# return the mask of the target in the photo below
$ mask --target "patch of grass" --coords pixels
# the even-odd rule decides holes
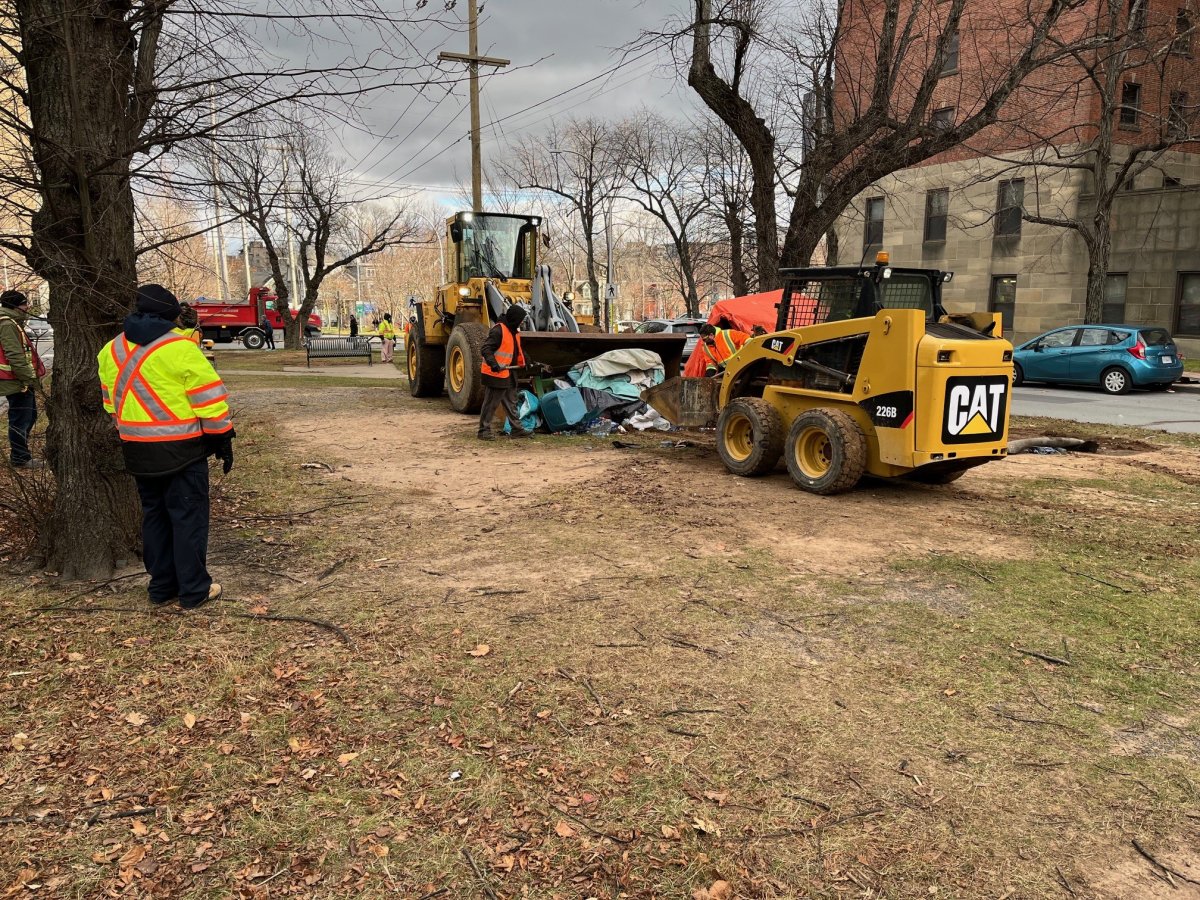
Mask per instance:
[[[1192,515],[1200,490],[1136,468],[1074,478],[978,478],[944,490],[896,487],[831,498],[808,498],[781,481],[706,477],[705,449],[660,450],[661,434],[636,436],[646,449],[613,452],[607,439],[557,437],[493,446],[478,465],[526,459],[521,475],[446,499],[429,460],[461,453],[455,430],[411,451],[411,477],[385,509],[372,500],[370,487],[298,468],[299,453],[279,436],[290,406],[254,392],[240,421],[237,476],[218,480],[213,552],[230,574],[231,600],[199,616],[84,614],[35,618],[5,632],[10,658],[0,676],[0,735],[27,734],[28,746],[0,757],[1,815],[156,806],[140,836],[126,818],[67,828],[20,824],[0,832],[0,872],[32,867],[54,896],[87,897],[124,887],[185,898],[284,893],[366,897],[479,896],[480,887],[461,852],[470,852],[501,897],[683,897],[723,876],[746,898],[858,896],[1054,896],[1060,872],[1084,896],[1095,866],[1140,834],[1163,846],[1192,834],[1198,772],[1195,588],[1200,572]],[[911,529],[906,510],[934,505],[948,528],[974,533],[980,554],[905,550],[882,562],[839,558],[832,575],[806,574],[806,544],[762,545],[761,526],[785,521],[814,544]],[[302,414],[339,423],[377,408],[379,393],[339,390]],[[351,648],[302,623],[252,622],[228,614],[254,611],[335,621],[355,638]],[[56,592],[26,581],[0,607],[18,623]],[[139,590],[119,584],[76,602],[86,606],[138,604]],[[596,464],[571,483],[546,488],[536,473],[573,462]],[[252,386],[306,392],[312,381],[279,377]],[[149,846],[143,870],[117,861],[134,847]],[[1017,653],[1013,646],[1071,659],[1068,667]],[[1189,446],[1139,432],[1144,441],[1185,453]],[[1006,555],[985,552],[997,534],[1011,540]],[[403,392],[395,409],[418,408]]]

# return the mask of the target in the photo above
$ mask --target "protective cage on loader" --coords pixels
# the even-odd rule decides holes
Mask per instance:
[[[549,267],[538,264],[540,218],[535,216],[461,212],[447,219],[446,268],[449,283],[441,287],[435,300],[416,303],[411,311],[411,326],[406,345],[410,393],[417,397],[437,397],[446,389],[453,409],[466,413],[477,412],[482,402],[481,349],[490,328],[511,304],[522,305],[529,315],[521,331],[522,346],[528,362],[526,377],[542,371],[563,376],[573,365],[614,349],[645,349],[659,353],[668,374],[679,371],[686,336],[669,334],[603,334],[590,317],[574,314],[570,307],[571,294],[562,299],[553,291]]]
[[[758,476],[772,471],[783,456],[790,476],[802,490],[831,495],[853,488],[864,474],[942,484],[954,481],[970,468],[1006,456],[1013,346],[1001,336],[999,313],[946,314],[941,302],[941,289],[953,273],[888,266],[884,254],[875,266],[786,269],[775,332],[750,339],[728,362],[720,379],[672,379],[643,393],[643,397],[673,423],[685,426],[716,425],[717,450],[728,471],[741,476]]]

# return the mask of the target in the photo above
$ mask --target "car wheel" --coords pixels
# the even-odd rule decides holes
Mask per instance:
[[[1101,374],[1100,385],[1107,394],[1118,395],[1128,393],[1132,386],[1131,378],[1124,369],[1115,366],[1107,369]]]
[[[1022,368],[1019,363],[1014,362],[1013,367],[1013,387],[1020,386],[1024,383],[1024,373]]]
[[[266,343],[265,335],[260,331],[256,329],[252,329],[242,333],[242,343],[247,349],[254,350],[262,349]]]

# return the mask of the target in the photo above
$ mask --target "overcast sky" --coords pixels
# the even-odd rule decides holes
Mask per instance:
[[[658,28],[679,5],[678,0],[485,0],[480,17],[480,53],[512,60],[511,68],[485,79],[481,113],[484,130],[484,163],[503,153],[507,141],[544,132],[552,122],[572,117],[618,118],[643,104],[667,113],[688,114],[694,102],[685,84],[682,88],[662,67],[665,58],[653,53],[547,103],[548,98],[602,75],[620,61],[620,50],[646,29]],[[448,198],[469,179],[470,163],[468,91],[465,80],[451,89],[435,88],[420,97],[409,89],[373,96],[366,114],[366,129],[343,129],[343,151],[366,187],[382,182],[420,186],[427,196]],[[431,60],[441,50],[467,52],[465,26],[458,34],[439,24],[418,27],[412,37]],[[465,22],[467,0],[458,0],[454,9],[438,17]],[[442,6],[446,0],[429,0],[428,10]]]

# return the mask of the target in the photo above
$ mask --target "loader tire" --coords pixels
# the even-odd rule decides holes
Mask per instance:
[[[756,398],[739,398],[732,401],[722,410],[717,423],[717,450],[722,461],[729,472],[742,477],[761,476],[773,470],[782,455],[786,431],[778,412],[769,402]]]
[[[789,473],[797,485],[804,490],[823,495],[842,493],[853,488],[864,474],[867,461],[867,441],[858,423],[849,415],[838,410],[818,408],[806,411],[795,419],[788,434],[785,450],[786,462]]]
[[[445,356],[444,347],[424,344],[422,330],[415,326],[409,333],[405,348],[407,358],[406,364],[411,396],[421,398],[437,397],[441,395],[444,381],[443,366]]]
[[[461,413],[479,413],[483,398],[482,365],[482,347],[488,335],[488,328],[480,322],[465,322],[455,326],[451,333],[446,349],[446,381],[452,409]]]

